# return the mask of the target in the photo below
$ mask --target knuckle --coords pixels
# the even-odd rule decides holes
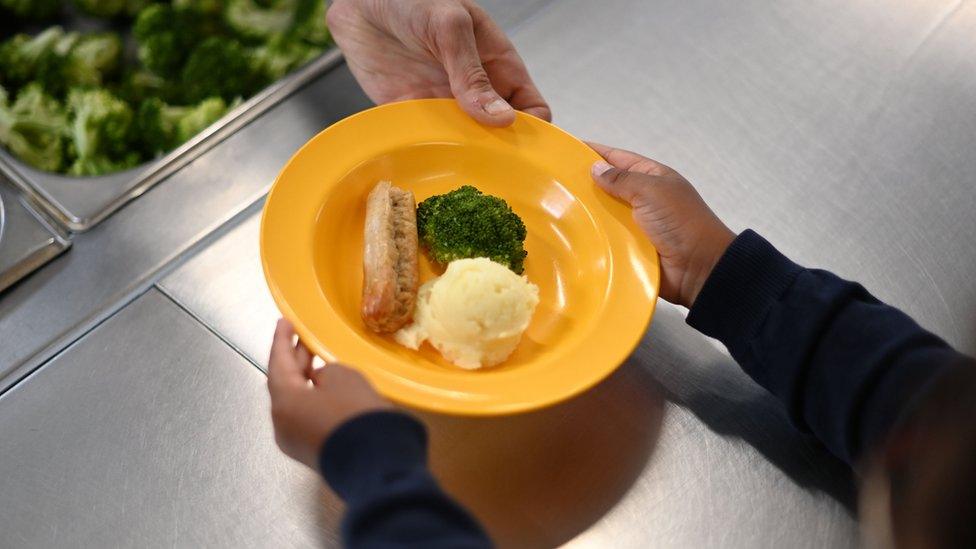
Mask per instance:
[[[653,176],[662,176],[667,174],[667,168],[663,165],[655,161],[648,159],[643,159],[634,165],[632,169],[645,174]]]
[[[454,34],[466,31],[473,28],[473,24],[472,19],[468,11],[460,7],[453,7],[435,11],[431,16],[432,25],[436,31]]]
[[[619,168],[615,168],[610,170],[603,174],[603,176],[607,182],[616,185],[623,183],[628,178],[628,172]]]
[[[479,64],[480,65],[473,65],[465,69],[464,68],[463,77],[464,81],[468,87],[480,90],[486,90],[491,88],[491,82],[483,66]]]

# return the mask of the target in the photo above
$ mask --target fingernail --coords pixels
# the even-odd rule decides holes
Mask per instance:
[[[604,174],[613,169],[613,166],[606,162],[601,160],[594,163],[591,169],[593,175],[598,177]]]
[[[488,114],[493,115],[501,114],[512,110],[512,108],[505,100],[498,98],[483,106],[483,108]]]

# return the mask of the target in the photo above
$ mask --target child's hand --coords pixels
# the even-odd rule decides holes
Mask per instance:
[[[606,161],[597,162],[592,169],[593,178],[608,193],[630,204],[636,221],[658,250],[661,260],[661,297],[675,304],[691,307],[708,276],[735,236],[709,208],[687,180],[669,167],[634,153],[594,143],[589,143]]]
[[[360,373],[335,363],[316,370],[312,366],[313,354],[300,342],[293,344],[294,329],[288,321],[281,319],[277,325],[269,360],[268,383],[276,442],[284,453],[312,468],[317,468],[319,454],[326,439],[340,424],[362,413],[390,408],[390,403],[381,397]]]

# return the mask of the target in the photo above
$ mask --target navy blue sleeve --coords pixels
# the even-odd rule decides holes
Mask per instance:
[[[825,271],[804,268],[790,261],[756,233],[747,230],[736,239],[717,264],[692,307],[687,320],[692,327],[721,341],[744,370],[758,383],[782,400],[797,428],[813,433],[837,456],[854,465],[864,452],[883,442],[892,427],[930,383],[945,367],[962,357],[950,347],[900,311],[877,300],[859,284],[847,281]]]
[[[343,545],[352,548],[482,548],[491,546],[491,542],[477,521],[440,489],[427,467],[427,438],[425,429],[417,420],[404,413],[385,411],[360,415],[343,424],[326,440],[320,455],[320,470],[328,483],[347,505],[342,525]]]

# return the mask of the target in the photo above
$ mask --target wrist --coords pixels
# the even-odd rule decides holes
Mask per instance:
[[[679,304],[690,309],[694,304],[698,296],[715,267],[719,261],[736,237],[736,234],[719,222],[709,235],[698,239],[695,249],[692,253],[682,282],[679,300]]]
[[[420,467],[426,467],[427,437],[425,427],[412,416],[393,410],[378,410],[358,415],[340,424],[326,439],[319,453],[319,469],[326,481],[340,497],[347,501],[351,499],[364,499],[381,490],[392,475]]]

